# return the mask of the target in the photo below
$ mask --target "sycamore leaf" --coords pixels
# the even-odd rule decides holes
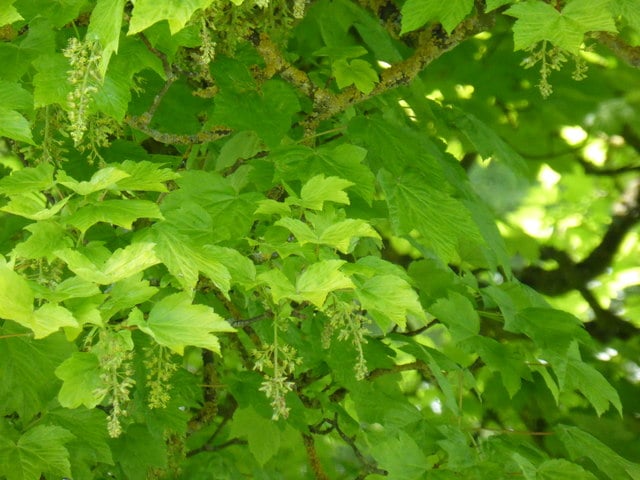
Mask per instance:
[[[616,16],[621,16],[624,22],[625,22],[637,32],[640,32],[640,0],[616,0],[615,2],[611,2],[611,8]]]
[[[145,302],[158,292],[158,288],[150,285],[149,281],[142,279],[142,272],[117,282],[110,288],[108,299],[100,306],[100,310],[106,319],[110,318],[118,312],[122,310],[127,309]]]
[[[0,136],[6,137],[26,143],[34,145],[30,125],[27,119],[21,114],[14,110],[9,109],[3,106],[0,106]]]
[[[34,295],[26,280],[20,275],[5,265],[0,265],[0,318],[12,320],[27,326],[33,315],[33,309]]]
[[[265,215],[271,215],[286,216],[290,214],[291,210],[290,206],[283,202],[279,202],[275,200],[269,199],[265,199],[258,202],[258,207],[255,212],[256,215],[260,214]]]
[[[58,183],[63,185],[77,193],[85,196],[97,191],[116,188],[116,183],[120,180],[129,176],[129,174],[114,167],[106,167],[99,170],[93,175],[89,181],[78,181],[70,177],[63,171],[59,171],[56,179]]]
[[[322,307],[328,294],[335,290],[356,288],[353,282],[343,273],[338,269],[347,262],[340,260],[325,260],[310,265],[298,278],[296,282],[296,291],[300,299],[306,300],[320,308]]]
[[[636,480],[640,479],[640,465],[629,461],[619,455],[614,451],[603,443],[588,433],[574,426],[558,425],[555,430],[559,439],[564,445],[572,460],[588,459],[593,462],[603,475],[613,480]]]
[[[26,431],[15,443],[7,438],[0,438],[0,474],[4,475],[7,480],[39,480],[45,471],[55,477],[71,477],[69,458],[69,451],[63,446],[75,438],[69,431],[58,426],[52,426],[38,425]]]
[[[336,177],[325,177],[322,173],[313,177],[302,187],[300,195],[301,203],[302,207],[314,210],[322,210],[325,201],[329,201],[342,204],[349,204],[349,198],[344,190],[355,183]]]
[[[53,220],[44,220],[27,225],[24,229],[31,233],[30,237],[26,240],[16,245],[12,253],[19,257],[37,259],[45,257],[50,259],[54,251],[73,246],[73,241],[64,228],[58,223]]]
[[[180,174],[168,168],[163,168],[161,164],[154,163],[147,161],[136,161],[127,160],[119,164],[113,164],[112,166],[130,175],[117,181],[117,186],[119,190],[128,191],[144,191],[167,192],[166,182],[179,178]]]
[[[17,0],[0,0],[0,26],[8,25],[19,20],[24,19],[23,18],[12,4]]]
[[[103,385],[99,360],[95,354],[88,352],[74,352],[73,355],[66,360],[56,368],[55,375],[64,382],[58,394],[58,400],[63,407],[73,409],[77,408],[83,405],[88,408],[93,408],[102,401],[104,394],[100,394],[99,390]]]
[[[134,5],[129,26],[128,35],[133,35],[146,29],[157,22],[164,20],[168,21],[172,36],[182,29],[198,9],[202,9],[208,7],[212,2],[212,0],[182,0],[178,2],[171,0],[137,0]]]
[[[146,321],[142,317],[141,311],[135,309],[130,316],[128,322],[132,325],[136,325],[145,333],[151,336],[159,344],[169,348],[182,356],[185,346],[194,346],[208,349],[220,354],[220,347],[218,339],[213,333],[235,331],[228,322],[214,312],[210,307],[203,305],[192,305],[191,296],[185,292],[180,292],[168,296],[156,303],[151,310]]]
[[[454,341],[461,341],[478,335],[480,331],[480,319],[472,303],[467,297],[453,291],[449,293],[448,298],[442,298],[429,307],[429,311],[448,327]]]
[[[32,192],[15,195],[12,196],[8,204],[1,208],[2,211],[27,218],[33,220],[46,220],[56,215],[66,204],[71,197],[66,197],[54,204],[51,208],[47,208],[47,204],[48,200],[46,196],[38,192]]]
[[[451,33],[456,26],[470,13],[473,7],[473,0],[452,0],[445,2],[438,0],[407,0],[404,4],[401,11],[402,15],[402,25],[401,34],[403,34],[418,29],[428,22],[434,20],[439,21],[448,33]]]
[[[104,265],[97,265],[81,252],[70,248],[56,251],[55,255],[66,263],[69,269],[85,280],[99,284],[110,284],[126,278],[144,270],[160,262],[154,251],[154,244],[149,242],[136,242],[116,251],[105,261]]]
[[[283,298],[296,299],[296,290],[294,286],[281,270],[271,269],[258,275],[257,280],[261,283],[267,286],[273,300],[277,305]]]
[[[98,0],[98,1],[92,12],[87,33],[87,38],[94,38],[99,41],[102,51],[102,55],[99,68],[101,76],[104,77],[112,54],[118,51],[120,32],[125,2],[125,0]]]
[[[162,219],[163,217],[157,204],[147,200],[113,199],[115,200],[106,200],[89,204],[81,208],[65,219],[68,224],[78,229],[83,234],[92,226],[100,222],[116,225],[131,231],[133,222],[140,218],[153,218]]]
[[[417,294],[405,280],[397,276],[384,274],[367,279],[360,287],[356,289],[356,294],[362,306],[374,319],[384,332],[396,324],[402,328],[406,327],[406,316],[411,313],[421,319],[426,319]]]
[[[297,242],[303,245],[307,243],[318,243],[318,239],[317,236],[306,223],[299,220],[288,217],[285,217],[275,222],[275,225],[287,228],[296,238]]]
[[[258,463],[262,466],[277,453],[280,447],[280,429],[275,422],[258,414],[250,405],[249,407],[235,410],[231,430],[231,435],[238,437],[247,437],[249,450],[252,454]]]
[[[379,80],[378,75],[369,62],[363,60],[357,59],[349,61],[345,59],[339,59],[332,63],[332,72],[336,80],[338,86],[341,90],[350,85],[355,85],[357,89],[363,93],[368,94],[373,90],[375,85]]]
[[[350,253],[355,246],[357,239],[365,237],[373,238],[377,240],[381,240],[379,235],[370,224],[360,219],[346,219],[330,225],[322,231],[318,239],[318,243],[331,246],[343,253]]]
[[[538,466],[536,480],[564,480],[568,479],[577,480],[597,480],[597,478],[590,472],[586,470],[581,466],[563,459],[554,459],[543,462]]]
[[[560,11],[556,10],[553,6],[547,3],[534,1],[521,2],[510,7],[505,14],[518,18],[513,27],[515,50],[525,49],[541,41],[549,41],[573,54],[578,54],[586,32],[599,31],[616,32],[615,22],[609,8],[610,0],[594,0],[587,2],[580,0],[572,0]]]
[[[42,163],[34,167],[29,167],[14,171],[8,176],[3,177],[0,181],[0,193],[8,196],[30,192],[36,190],[46,190],[54,186],[53,175],[54,169],[53,165],[46,163]]]
[[[507,4],[514,3],[514,0],[486,0],[486,11],[489,12],[495,9]]]
[[[33,315],[27,326],[33,330],[34,334],[34,338],[38,339],[43,338],[57,331],[62,327],[80,327],[72,313],[67,309],[61,306],[51,303],[46,303],[36,310]]]

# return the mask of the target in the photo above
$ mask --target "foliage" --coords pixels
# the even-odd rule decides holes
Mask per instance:
[[[0,477],[8,480],[130,478],[312,478],[473,479],[640,478],[638,296],[639,152],[640,0],[454,0],[450,1],[304,0],[7,0],[0,3]]]

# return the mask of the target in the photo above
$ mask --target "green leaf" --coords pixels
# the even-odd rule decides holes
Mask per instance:
[[[147,29],[152,25],[160,21],[167,20],[170,28],[171,34],[174,35],[182,29],[198,9],[203,9],[209,6],[213,0],[182,0],[176,3],[172,0],[136,0],[129,25],[128,35],[133,35]]]
[[[108,72],[97,92],[92,97],[91,109],[113,118],[119,122],[122,122],[126,114],[128,105],[131,99],[131,87],[129,79],[125,74],[119,71],[113,70]]]
[[[407,171],[400,176],[395,176],[383,170],[378,177],[384,192],[389,209],[391,224],[396,235],[408,235],[417,230],[422,236],[420,241],[440,254],[445,261],[454,259],[459,245],[482,242],[481,236],[469,212],[462,203],[444,191],[431,187],[430,182],[423,174],[416,171]]]
[[[68,102],[67,98],[71,91],[72,87],[67,79],[67,72],[70,68],[67,60],[61,53],[42,55],[32,62],[37,72],[34,76],[33,80],[34,88],[34,107],[37,108],[45,107],[56,103],[62,106],[67,106]]]
[[[93,175],[89,181],[78,181],[70,177],[63,171],[59,172],[56,179],[57,183],[63,185],[77,193],[85,196],[98,191],[110,189],[113,190],[117,189],[116,183],[120,180],[130,176],[129,174],[114,167],[106,167],[99,170]]]
[[[10,110],[14,110],[31,111],[33,108],[33,98],[30,92],[26,90],[18,83],[0,80],[0,104],[4,108]],[[0,12],[2,12],[2,7],[0,7]],[[3,25],[0,20],[0,26]]]
[[[357,219],[346,219],[330,225],[321,232],[317,242],[319,243],[333,247],[346,254],[351,252],[355,246],[357,239],[365,237],[381,240],[379,234],[368,223],[363,220]]]
[[[322,210],[325,201],[329,201],[342,204],[349,204],[349,198],[344,190],[355,183],[336,177],[326,177],[322,174],[313,177],[303,185],[300,193],[301,199],[300,205],[305,208],[316,210]]]
[[[455,292],[450,292],[447,298],[440,299],[435,303],[429,307],[429,311],[448,327],[453,340],[459,342],[479,334],[480,330],[480,319],[473,305],[467,297]]]
[[[38,192],[31,192],[22,194],[12,195],[9,203],[0,209],[2,211],[34,220],[45,220],[53,217],[65,206],[70,197],[66,197],[54,204],[51,208],[47,208],[48,204],[48,198],[44,195]]]
[[[504,13],[518,18],[513,28],[515,50],[523,49],[542,41],[549,41],[573,54],[578,54],[586,32],[601,31],[616,32],[615,22],[608,7],[610,0],[594,0],[587,2],[580,0],[571,0],[560,12],[548,3],[533,1],[522,2],[512,6]]]
[[[339,59],[332,63],[332,72],[336,80],[338,86],[341,90],[350,85],[355,85],[358,90],[366,94],[371,93],[379,79],[377,73],[367,61],[357,59],[349,61],[345,59]]]
[[[611,8],[616,16],[621,16],[624,22],[625,22],[637,32],[640,32],[640,0],[618,0],[614,2],[611,2]]]
[[[402,430],[394,435],[387,435],[383,438],[377,439],[371,446],[372,453],[374,457],[379,463],[379,467],[388,471],[389,478],[400,480],[414,480],[420,478],[425,478],[424,475],[429,468],[431,463],[423,451],[417,440]]]
[[[226,294],[230,287],[231,276],[228,269],[221,260],[224,254],[210,245],[199,245],[173,227],[167,222],[162,222],[155,225],[152,230],[156,246],[155,250],[158,257],[186,292],[192,292],[197,283],[199,271],[211,280],[220,290]]]
[[[118,312],[146,302],[158,292],[158,288],[150,285],[149,281],[142,279],[142,272],[114,283],[109,292],[109,296],[99,308],[105,319],[109,319]]]
[[[189,294],[181,292],[166,297],[155,304],[149,313],[147,321],[143,320],[139,311],[133,310],[139,314],[132,314],[129,319],[130,324],[139,326],[140,330],[154,338],[156,342],[169,348],[182,356],[185,346],[194,346],[208,349],[220,354],[220,348],[218,338],[213,334],[220,332],[231,332],[235,331],[225,320],[214,312],[211,308],[204,305],[193,305]]]
[[[64,445],[75,438],[69,431],[61,427],[53,426],[38,425],[26,431],[15,443],[8,439],[0,439],[0,473],[4,474],[8,480],[39,480],[44,472],[53,476],[62,477],[71,477],[69,458],[69,453]]]
[[[162,164],[153,163],[148,161],[135,161],[127,160],[119,164],[110,165],[113,167],[130,175],[117,181],[117,186],[119,190],[126,191],[142,191],[167,192],[166,182],[179,178],[180,174],[168,168],[163,168]]]
[[[296,290],[294,286],[281,270],[273,269],[268,270],[268,271],[261,273],[257,276],[257,280],[266,286],[275,304],[279,304],[281,300],[286,298],[293,299],[297,298]]]
[[[446,31],[450,34],[459,23],[470,13],[473,8],[473,0],[452,0],[445,3],[438,0],[407,0],[404,4],[401,11],[402,15],[402,24],[401,35],[421,27],[426,23],[430,21],[438,21],[442,24]]]
[[[34,145],[30,125],[26,118],[15,110],[11,110],[3,106],[0,106],[0,136],[7,137],[22,142]]]
[[[22,276],[15,272],[6,265],[0,265],[0,318],[13,320],[27,327],[32,318],[34,309],[33,303],[34,301],[34,295],[26,280]]]
[[[56,368],[55,375],[64,382],[58,394],[58,400],[63,407],[73,409],[77,408],[83,405],[87,408],[93,408],[101,402],[105,395],[99,393],[99,389],[103,386],[103,382],[101,378],[101,369],[98,357],[95,354],[87,352],[73,352],[75,353]]]
[[[21,20],[23,18],[12,4],[17,0],[0,0],[0,27]]]
[[[596,477],[590,472],[586,470],[580,465],[561,459],[552,459],[544,462],[538,466],[536,480],[564,480],[569,478],[573,480],[596,480]]]
[[[39,412],[43,411],[57,395],[60,383],[54,374],[54,370],[60,363],[71,355],[71,351],[76,348],[65,337],[62,333],[55,334],[40,340],[34,340],[27,330],[11,322],[5,322],[4,326],[0,328],[0,334],[7,337],[0,341],[0,375],[0,413],[4,416],[16,413],[22,418],[31,418]]]
[[[507,4],[514,3],[514,0],[486,0],[486,11],[489,12],[495,9]]]
[[[231,436],[247,438],[249,450],[252,454],[258,463],[262,466],[278,452],[280,448],[281,439],[280,430],[277,423],[260,415],[251,407],[236,410],[233,416],[233,421],[231,429]]]
[[[385,332],[395,325],[405,328],[407,315],[413,315],[420,319],[425,319],[425,315],[416,293],[405,280],[394,275],[385,274],[376,276],[368,279],[356,289],[356,295],[362,306],[374,319]]]
[[[34,167],[29,167],[14,171],[8,176],[3,177],[0,181],[0,193],[8,196],[31,192],[35,190],[47,190],[54,186],[53,176],[54,168],[51,164],[46,163],[42,163]]]
[[[82,207],[71,215],[65,218],[66,223],[78,229],[83,235],[89,228],[97,223],[101,222],[119,226],[128,230],[132,230],[133,222],[140,218],[151,218],[162,219],[163,217],[157,204],[147,200],[119,199],[96,202]]]
[[[26,226],[25,229],[31,233],[30,237],[26,240],[16,245],[12,253],[18,257],[33,259],[46,258],[51,261],[55,251],[73,246],[73,241],[62,226],[53,220],[44,220]]]
[[[568,452],[571,459],[575,461],[584,459],[592,461],[601,472],[605,476],[613,480],[623,480],[627,479],[636,480],[640,479],[640,465],[629,461],[620,456],[610,448],[588,433],[574,426],[562,425],[558,425],[555,430],[560,440]]]
[[[355,287],[350,278],[340,271],[340,267],[346,263],[341,260],[324,260],[311,265],[297,278],[296,285],[296,292],[300,299],[306,300],[320,308],[322,308],[328,294],[333,291],[344,289],[351,289]]]
[[[107,259],[103,265],[97,265],[85,255],[79,251],[68,248],[55,252],[56,256],[66,263],[69,269],[85,280],[99,284],[110,284],[129,277],[150,267],[160,262],[154,251],[154,244],[147,242],[136,242],[116,251]]]
[[[113,53],[117,53],[118,49],[125,0],[98,0],[98,1],[92,12],[86,37],[98,39],[102,50],[102,56],[99,69],[101,77],[105,76],[110,59]]]
[[[43,305],[35,311],[31,320],[27,323],[21,322],[24,326],[27,326],[33,330],[34,334],[34,338],[38,339],[43,338],[57,331],[63,327],[79,327],[78,323],[71,312],[67,309],[61,306],[52,303],[48,303]]]
[[[215,163],[215,171],[221,171],[233,166],[239,159],[248,159],[254,157],[262,148],[262,143],[256,133],[252,131],[241,131],[236,134],[227,141],[222,147]]]
[[[297,242],[303,245],[307,243],[319,243],[317,236],[306,223],[299,220],[288,217],[285,217],[275,222],[274,225],[281,226],[289,230],[296,238]]]

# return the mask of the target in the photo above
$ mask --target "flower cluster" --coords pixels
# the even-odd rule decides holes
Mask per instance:
[[[174,373],[179,367],[171,360],[171,352],[166,348],[160,345],[156,344],[146,349],[144,364],[147,370],[146,379],[146,384],[149,390],[148,397],[148,405],[150,409],[159,408],[165,408],[170,400],[170,394],[171,386],[169,382]]]
[[[102,81],[99,69],[99,64],[101,60],[101,53],[98,42],[89,40],[81,42],[74,37],[69,40],[68,46],[63,51],[64,56],[68,58],[71,68],[68,72],[68,81],[73,87],[67,98],[68,105],[69,131],[76,147],[80,144],[88,128],[89,108],[92,99]]]

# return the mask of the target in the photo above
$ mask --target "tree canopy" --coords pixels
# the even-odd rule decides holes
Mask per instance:
[[[71,479],[479,479],[640,479],[640,247],[640,0],[36,0],[0,0],[0,478],[10,480]]]

